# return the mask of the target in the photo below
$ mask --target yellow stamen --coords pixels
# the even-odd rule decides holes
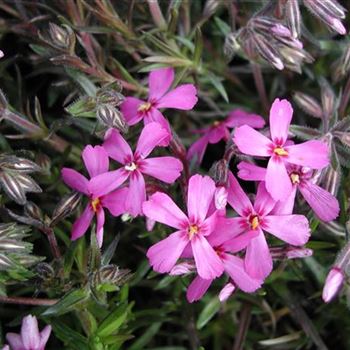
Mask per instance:
[[[124,169],[125,167],[125,170],[129,171],[133,171],[137,169],[137,165],[133,162],[130,163],[126,165],[125,165]]]
[[[274,153],[279,156],[287,156],[288,154],[288,152],[282,148],[281,147],[277,147],[274,149]]]
[[[188,229],[188,230],[189,239],[191,240],[195,234],[196,235],[198,233],[199,229],[197,225],[191,225]]]
[[[252,220],[251,221],[251,226],[254,231],[259,225],[259,220],[258,216],[254,216]]]
[[[153,105],[149,102],[146,102],[142,104],[138,107],[138,111],[141,112],[146,112],[150,110],[152,106]]]
[[[100,204],[100,199],[98,198],[96,198],[92,200],[91,203],[92,208],[94,212],[97,212],[99,208]]]
[[[214,127],[216,127],[220,125],[220,121],[214,121],[213,124]]]
[[[290,178],[293,184],[299,184],[300,182],[300,176],[298,174],[292,173],[290,176]]]

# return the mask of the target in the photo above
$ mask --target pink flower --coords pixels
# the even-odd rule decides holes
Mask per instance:
[[[4,53],[1,49],[0,51],[0,58],[3,58],[4,57]]]
[[[344,281],[344,274],[341,269],[335,266],[330,271],[326,279],[322,295],[323,300],[327,303],[331,301],[338,293],[342,286]]]
[[[272,258],[265,238],[264,231],[268,232],[283,241],[295,246],[303,245],[309,240],[310,232],[308,221],[304,215],[271,215],[271,212],[275,205],[275,202],[268,193],[263,181],[259,185],[254,205],[252,205],[248,197],[245,193],[232,173],[230,173],[228,187],[228,202],[240,216],[229,219],[229,227],[232,233],[239,234],[246,232],[246,234],[253,231],[258,233],[257,237],[253,238],[247,246],[245,260],[245,267],[248,273],[253,277],[257,279],[264,279],[269,275],[272,269]]]
[[[216,121],[210,126],[199,130],[199,133],[204,134],[203,136],[193,143],[188,152],[187,157],[189,159],[196,157],[196,161],[201,164],[208,144],[213,144],[217,143],[222,139],[226,141],[230,138],[230,132],[229,128],[233,128],[239,126],[245,125],[249,125],[254,128],[261,128],[265,125],[265,121],[260,115],[252,114],[240,109],[235,109],[237,110],[232,111],[226,119],[222,121]]]
[[[188,216],[183,213],[167,194],[158,192],[152,195],[148,201],[143,204],[143,211],[146,216],[151,219],[178,229],[168,237],[157,243],[148,250],[147,254],[150,264],[156,272],[167,273],[171,271],[175,264],[187,247],[191,252],[194,257],[195,263],[199,276],[205,279],[212,279],[221,275],[224,271],[224,267],[221,260],[208,241],[207,238],[214,230],[217,219],[216,211],[208,218],[208,210],[213,201],[215,190],[215,182],[207,176],[194,175],[190,178],[189,182],[187,202]]]
[[[265,178],[267,190],[275,200],[282,200],[287,198],[292,191],[292,185],[286,169],[286,164],[293,164],[308,167],[312,169],[319,169],[323,168],[329,164],[328,153],[328,148],[326,144],[320,141],[314,140],[295,145],[288,145],[287,140],[289,126],[292,118],[293,110],[290,104],[287,100],[282,100],[276,99],[272,105],[270,112],[270,126],[271,140],[247,125],[236,128],[234,135],[234,141],[241,152],[253,156],[270,157]]]
[[[142,204],[146,199],[146,192],[144,174],[150,176],[167,183],[172,183],[179,177],[183,167],[182,162],[175,158],[166,156],[146,159],[153,149],[161,143],[168,136],[168,132],[157,123],[153,122],[146,125],[142,131],[137,144],[134,154],[129,145],[117,130],[111,128],[106,134],[103,146],[110,158],[114,159],[123,166],[117,170],[103,173],[91,180],[90,188],[97,196],[102,196],[112,191],[129,179],[129,188],[124,200],[125,204],[125,211],[134,216],[142,214]]]
[[[91,188],[92,181],[99,175],[108,171],[109,165],[109,161],[107,153],[102,146],[98,146],[92,147],[90,144],[83,149],[82,156],[86,168],[91,178],[90,182],[85,176],[70,168],[63,168],[61,174],[63,181],[70,187],[75,190],[84,194],[89,197],[89,202],[82,214],[75,222],[72,228],[71,239],[76,240],[85,234],[95,214],[97,217],[96,235],[99,246],[102,246],[103,238],[103,227],[105,219],[105,214],[103,208],[104,206],[110,211],[112,215],[117,216],[123,213],[124,211],[123,203],[121,199],[126,195],[127,190],[126,188],[122,188],[115,191],[107,191],[102,195],[98,194],[93,190]]]
[[[312,179],[313,171],[309,168],[288,164],[286,164],[287,173],[292,186],[292,190],[286,199],[282,201],[278,201],[273,211],[277,214],[292,214],[297,188],[300,191],[305,200],[313,210],[319,219],[326,222],[334,220],[339,214],[340,209],[338,201],[332,194],[315,184]],[[244,180],[263,181],[266,177],[266,169],[247,162],[239,162],[238,167],[239,171],[238,176]]]
[[[22,321],[21,334],[9,333],[6,334],[6,338],[11,347],[12,350],[44,350],[47,342],[49,338],[51,331],[51,326],[46,326],[40,333],[38,327],[38,323],[36,317],[31,315],[25,316]]]
[[[164,146],[168,143],[171,137],[171,133],[169,123],[158,109],[165,108],[173,108],[183,110],[191,110],[197,102],[196,89],[193,84],[187,84],[181,85],[174,89],[169,91],[170,88],[174,80],[174,68],[162,68],[157,70],[152,71],[149,76],[149,96],[147,102],[133,97],[127,97],[121,106],[121,110],[128,124],[133,125],[144,119],[144,123],[147,124],[151,122],[158,122],[169,132],[169,136],[163,143]]]
[[[246,271],[243,260],[233,254],[238,252],[246,248],[252,239],[256,238],[259,232],[253,231],[240,235],[230,230],[231,220],[221,216],[218,220],[215,231],[207,237],[209,243],[214,249],[221,261],[227,274],[231,279],[234,286],[238,286],[243,292],[251,293],[259,289],[263,281],[251,277]],[[190,303],[201,299],[211,284],[214,279],[204,279],[197,275],[188,288],[187,291],[187,299]]]

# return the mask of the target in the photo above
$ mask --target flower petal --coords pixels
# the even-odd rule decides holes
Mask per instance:
[[[168,157],[160,157],[144,159],[142,163],[141,169],[142,173],[146,174],[167,183],[173,183],[181,174],[182,169],[183,171],[183,166],[182,162],[178,159],[174,157]]]
[[[163,140],[159,143],[159,146],[164,147],[168,146],[172,138],[172,133],[170,125],[168,121],[159,110],[155,108],[151,108],[151,110],[145,115],[144,120],[145,125],[154,122],[158,123],[168,132],[168,136]]]
[[[189,303],[200,300],[206,292],[210,286],[213,280],[210,279],[208,280],[200,278],[202,277],[196,276],[189,286],[188,285],[186,296]]]
[[[239,170],[237,174],[238,177],[244,180],[249,181],[265,181],[266,173],[266,168],[261,167],[251,163],[245,161],[241,161],[237,166]]]
[[[138,109],[141,104],[145,103],[145,101],[132,97],[127,97],[120,106],[120,109],[128,125],[133,125],[139,122],[144,116],[144,114],[139,112]]]
[[[244,262],[247,273],[252,277],[258,280],[263,280],[271,273],[272,269],[272,258],[263,232],[259,228],[259,235],[251,240],[246,250],[245,260]]]
[[[91,222],[94,215],[94,213],[92,209],[90,204],[88,204],[82,214],[74,223],[72,227],[71,240],[75,240],[79,238],[83,235],[84,235],[88,228]]]
[[[263,221],[263,229],[272,234],[283,241],[293,245],[303,245],[308,241],[310,236],[310,232],[309,223],[306,217],[302,215],[273,215],[269,216],[266,216]]]
[[[267,191],[266,188],[265,183],[264,181],[259,183],[255,200],[254,205],[255,212],[259,214],[260,216],[264,216],[271,212],[271,211],[274,207],[276,203],[276,202],[270,195]]]
[[[24,317],[22,321],[21,332],[21,336],[24,348],[27,349],[38,349],[40,344],[40,336],[38,327],[38,323],[36,317],[31,315],[27,315],[29,316]]]
[[[253,128],[260,128],[264,127],[265,123],[265,121],[260,115],[252,114],[254,113],[249,113],[241,109],[237,109],[230,112],[227,119],[224,121],[225,125],[231,128],[240,126],[245,125],[251,126]]]
[[[249,126],[245,125],[235,129],[233,141],[237,146],[242,153],[254,156],[261,156],[266,157],[271,155],[271,149],[273,149],[273,145],[271,141],[265,136],[260,133]]]
[[[243,291],[249,293],[255,292],[259,288],[261,287],[261,281],[257,279],[252,278],[246,271],[244,267],[244,263],[243,260],[235,256],[228,254],[224,254],[223,261],[224,266],[226,271],[237,286]]]
[[[266,177],[266,181],[265,185],[267,190],[273,199],[277,201],[286,199],[292,191],[292,184],[289,176],[286,169],[285,163],[279,158],[274,156],[270,158],[268,163]]]
[[[277,98],[273,103],[270,110],[270,126],[271,138],[274,142],[278,144],[283,145],[287,139],[288,135],[288,131],[292,118],[293,114],[293,110],[291,105],[286,99],[280,100]]]
[[[173,233],[166,238],[157,243],[149,248],[147,254],[148,259],[150,264],[154,270],[161,273],[165,273],[170,271],[174,266],[181,255],[184,249],[188,242],[187,234],[183,231],[178,231]]]
[[[223,272],[224,268],[221,260],[210,244],[208,242],[205,237],[200,234],[194,237],[191,241],[192,250],[198,274],[201,278],[208,279],[213,279],[220,276]]]
[[[271,210],[271,214],[276,215],[289,215],[293,213],[294,204],[297,190],[297,186],[293,184],[292,190],[289,196],[285,199],[281,201],[277,201],[272,211]]]
[[[218,143],[220,140],[224,139],[228,139],[230,135],[229,131],[225,125],[223,124],[221,124],[218,126],[210,129],[207,134],[209,142],[209,143],[214,144]]]
[[[99,247],[101,248],[103,243],[104,224],[105,220],[105,214],[103,209],[101,207],[101,209],[97,211],[96,216],[97,214],[96,236],[97,242]]]
[[[188,212],[188,216],[191,222],[196,223],[203,222],[205,219],[208,212],[209,207],[213,199],[216,187],[214,181],[208,176],[195,175],[190,178],[188,188],[187,204]]]
[[[11,350],[21,350],[25,349],[25,348],[23,344],[21,336],[19,334],[11,333],[7,333],[6,336],[6,338],[8,342],[11,347]]]
[[[43,349],[44,350],[46,344],[50,336],[52,329],[53,328],[49,325],[47,325],[40,333],[40,345],[39,349]]]
[[[108,171],[109,167],[109,160],[108,155],[106,151],[102,146],[98,146],[92,147],[91,145],[87,145],[82,152],[82,156],[85,166],[88,171],[91,178],[95,176]]]
[[[285,148],[288,153],[288,158],[286,159],[289,163],[308,167],[314,169],[321,169],[325,167],[329,164],[328,147],[324,142],[315,140],[311,140],[303,143],[286,147]]]
[[[300,191],[307,202],[316,214],[321,220],[326,222],[331,221],[337,218],[340,210],[338,201],[332,194],[318,186],[314,184],[309,181],[304,181],[299,187]]]
[[[143,213],[149,218],[156,221],[175,228],[179,229],[183,228],[187,226],[188,220],[186,216],[178,207],[169,196],[165,194],[160,192],[155,192],[143,205]]]
[[[101,205],[109,210],[110,213],[114,216],[118,216],[124,213],[125,213],[125,199],[127,195],[128,191],[128,187],[124,187],[116,190],[106,195],[101,198]]]
[[[227,300],[232,294],[235,290],[236,289],[235,285],[229,282],[222,288],[219,294],[219,298],[220,302],[223,302]]]
[[[62,168],[61,173],[62,178],[66,185],[79,192],[89,195],[88,187],[88,183],[89,181],[82,175],[75,170],[70,168]]]
[[[191,159],[195,158],[195,161],[198,165],[202,162],[205,152],[209,142],[208,139],[207,135],[204,135],[204,136],[200,138],[195,142],[191,145],[187,153],[187,159],[191,160]]]
[[[125,164],[129,163],[133,158],[133,154],[131,149],[129,145],[121,135],[120,132],[115,129],[110,129],[106,132],[103,147],[106,151],[109,157],[117,161],[118,163]]]
[[[146,191],[144,178],[139,171],[135,171],[130,175],[129,186],[129,190],[125,202],[125,211],[135,217],[142,214],[142,205],[146,200]]]
[[[194,106],[197,103],[198,99],[196,95],[197,91],[196,87],[192,84],[185,84],[179,86],[173,90],[169,92],[160,99],[157,104],[157,108],[174,108],[182,110],[191,110]]]
[[[240,251],[246,248],[252,239],[258,236],[259,235],[259,231],[255,230],[252,230],[245,232],[223,243],[222,246],[225,250],[227,252],[235,253]]]
[[[174,79],[174,69],[169,67],[167,68],[163,68],[151,71],[149,75],[149,100],[159,100],[169,89]]]
[[[237,213],[241,216],[245,216],[253,210],[253,207],[248,197],[245,193],[240,185],[237,180],[231,172],[229,172],[228,181],[228,196],[227,200],[228,202]]]
[[[147,157],[151,153],[153,149],[157,146],[169,136],[167,131],[158,123],[152,122],[153,123],[146,124],[142,131],[138,141],[135,153],[135,157],[137,155],[143,159]]]
[[[120,186],[129,176],[129,172],[124,169],[125,168],[121,168],[114,171],[112,171],[98,175],[90,180],[88,187],[89,191],[93,194],[94,197],[100,197],[107,194],[111,192]]]

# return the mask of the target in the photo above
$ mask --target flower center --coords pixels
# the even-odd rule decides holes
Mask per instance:
[[[214,121],[213,124],[214,127],[218,127],[221,123],[220,121]]]
[[[190,241],[199,231],[199,227],[196,225],[190,225],[188,229],[188,233]]]
[[[250,225],[253,230],[257,229],[258,228],[260,224],[259,217],[256,215],[252,215],[249,220],[250,221]]]
[[[137,169],[137,165],[133,162],[128,163],[130,164],[125,165],[124,169],[125,167],[125,171],[126,170],[131,172]]]
[[[290,178],[293,184],[299,184],[300,182],[300,178],[299,174],[295,173],[291,173],[290,176]]]
[[[94,198],[96,199],[91,200],[91,204],[92,208],[95,213],[99,210],[100,206],[100,199],[98,198]]]
[[[281,147],[277,146],[279,147],[275,147],[274,152],[276,155],[281,156],[287,156],[288,154],[288,152]]]
[[[138,112],[147,112],[151,109],[152,105],[151,102],[144,102],[146,103],[141,103],[143,104],[139,105],[138,110]]]

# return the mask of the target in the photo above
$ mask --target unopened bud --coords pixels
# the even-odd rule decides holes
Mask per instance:
[[[128,130],[128,126],[121,112],[111,105],[107,104],[104,104],[99,106],[96,114],[97,118],[101,123],[109,128],[114,128],[119,130],[125,134]]]
[[[43,217],[43,214],[41,210],[35,203],[28,201],[25,205],[24,210],[25,214],[37,220],[42,221]]]
[[[324,114],[327,119],[330,119],[333,115],[336,98],[334,91],[326,80],[326,79],[322,78],[320,81],[321,89],[321,93],[322,103]]]
[[[227,300],[232,294],[235,290],[236,289],[235,285],[229,282],[222,288],[219,294],[219,298],[220,302],[223,302]]]
[[[80,193],[76,192],[72,192],[72,193],[65,195],[60,201],[57,205],[53,212],[52,219],[50,224],[51,228],[53,226],[58,222],[62,220],[69,215],[76,209],[80,202],[81,198],[82,197]]]
[[[239,43],[237,39],[238,37],[238,32],[233,32],[231,33],[230,33],[226,36],[224,46],[224,55],[229,59],[231,59],[234,55],[237,52],[241,49],[241,45]]]
[[[59,26],[53,23],[49,23],[49,33],[54,45],[58,47],[68,49],[72,53],[74,50],[76,40],[75,35],[71,28],[67,25]]]
[[[288,0],[286,4],[286,18],[288,27],[291,29],[292,35],[295,39],[296,38],[300,35],[301,29],[300,8],[299,10],[298,0]]]
[[[322,118],[323,113],[322,108],[319,103],[316,99],[304,93],[298,91],[293,94],[293,98],[294,100],[301,109],[306,113],[314,117],[318,118]]]
[[[195,270],[195,266],[193,263],[187,262],[184,262],[177,264],[173,267],[169,273],[170,275],[174,276],[187,274],[191,273]]]
[[[290,247],[288,247],[286,255],[287,259],[305,258],[309,257],[313,255],[313,250],[308,248]]]
[[[322,294],[322,297],[323,301],[327,303],[331,301],[339,292],[343,284],[344,280],[344,275],[342,271],[342,270],[337,267],[333,267],[330,271],[326,279]]]

